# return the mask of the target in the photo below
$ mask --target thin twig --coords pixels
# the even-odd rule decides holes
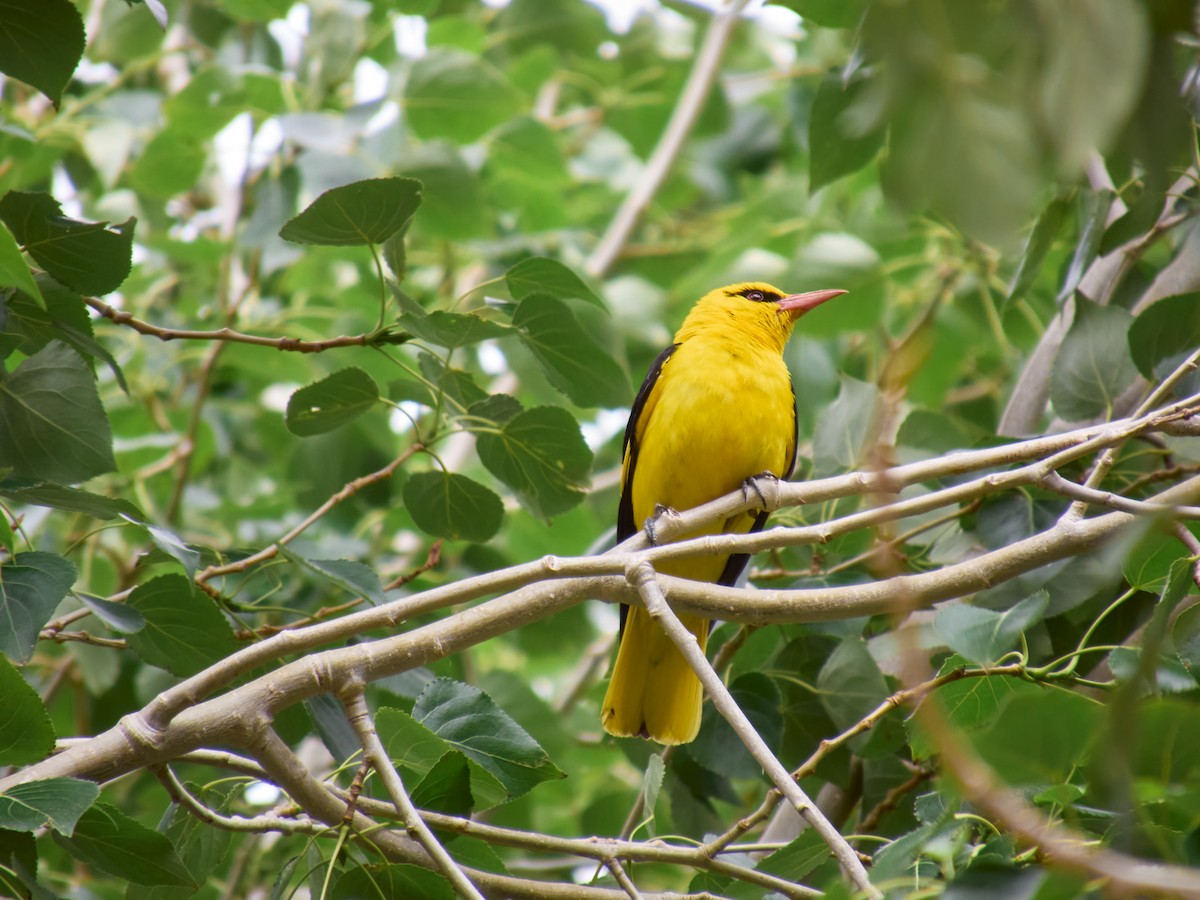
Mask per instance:
[[[941,686],[964,678],[1001,676],[1022,677],[1024,670],[1022,666],[1015,664],[976,670],[956,669],[916,686],[896,692],[886,698],[873,710],[857,722],[833,738],[823,739],[807,760],[791,773],[791,777],[797,781],[810,776],[825,757],[857,736],[870,730],[886,715],[892,711],[914,703]],[[730,829],[709,841],[702,849],[710,854],[722,851],[771,814],[781,797],[777,789],[768,792],[761,805],[749,815],[741,819]]]
[[[199,820],[224,830],[242,833],[257,833],[270,832],[287,834],[300,833],[311,833],[328,830],[328,826],[322,825],[303,815],[295,817],[266,814],[250,817],[225,815],[213,809],[194,796],[178,778],[170,767],[165,765],[153,767],[152,771],[166,787],[172,799]]]
[[[686,82],[663,133],[641,173],[640,179],[625,198],[585,265],[586,271],[593,276],[602,276],[607,273],[625,245],[641,216],[665,180],[687,137],[690,133],[709,95],[728,41],[748,0],[730,0],[713,15]]]
[[[315,353],[335,348],[353,346],[367,346],[376,335],[369,333],[340,336],[323,340],[311,341],[288,337],[269,337],[242,333],[226,327],[212,330],[185,330],[161,327],[137,318],[127,311],[115,308],[95,298],[84,297],[84,302],[104,317],[120,325],[128,327],[141,334],[157,338],[163,341],[180,340],[190,340],[241,343],[270,347],[278,350],[305,353]]]
[[[425,561],[414,569],[397,577],[384,586],[383,591],[391,590],[406,585],[431,569],[436,567],[440,563],[443,540],[439,538],[433,542],[429,550]]]
[[[196,395],[192,402],[186,431],[173,451],[175,475],[168,503],[163,515],[168,523],[176,522],[180,513],[182,501],[191,472],[191,467],[204,408],[211,387],[213,374],[224,345],[220,343],[214,343],[209,348],[195,383]]]
[[[610,858],[604,861],[605,866],[613,875],[617,882],[632,900],[642,900],[642,896],[636,886],[625,871],[618,860]]]
[[[253,566],[271,559],[278,555],[281,547],[288,544],[340,503],[353,496],[366,487],[390,478],[396,470],[414,455],[424,449],[421,444],[413,444],[381,469],[350,481],[331,496],[307,517],[275,542],[257,553],[228,564],[208,567],[195,575],[195,582],[203,588],[213,578],[246,571]]]
[[[1132,415],[1136,418],[1144,415],[1165,399],[1180,381],[1200,367],[1200,349],[1196,349],[1166,377],[1160,381],[1138,406]],[[1093,488],[1099,485],[1115,463],[1120,445],[1108,447],[1101,452],[1084,483],[1084,487]],[[1086,501],[1076,501],[1064,515],[1071,518],[1081,518],[1086,511],[1087,505]]]
[[[873,898],[881,898],[882,894],[872,884],[858,856],[834,826],[827,820],[770,750],[708,662],[695,638],[679,620],[667,603],[653,568],[646,562],[631,568],[627,576],[637,589],[650,615],[666,633],[699,678],[714,706],[727,721],[775,786],[789,801],[810,826],[823,838],[858,890]]]
[[[1043,476],[1039,481],[1040,485],[1048,490],[1087,505],[1098,505],[1137,515],[1148,516],[1169,517],[1192,520],[1200,519],[1200,507],[1196,506],[1157,504],[1128,498],[1106,491],[1099,490],[1073,482],[1053,471]]]
[[[890,789],[879,803],[864,816],[857,826],[858,832],[870,832],[877,827],[882,818],[896,807],[901,799],[932,778],[935,773],[933,769],[918,767],[906,781]]]

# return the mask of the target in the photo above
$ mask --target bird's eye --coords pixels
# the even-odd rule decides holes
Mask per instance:
[[[756,302],[761,302],[765,299],[764,295],[761,291],[753,290],[748,292],[744,295],[748,300]]]

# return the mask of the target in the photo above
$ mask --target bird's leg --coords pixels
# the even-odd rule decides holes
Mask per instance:
[[[769,482],[771,492],[777,493],[779,480],[778,476],[769,471],[764,471],[753,476],[746,478],[742,483],[743,499],[749,503],[752,493],[758,498],[761,511],[770,512],[778,505],[777,498],[775,503],[769,502],[763,490]]]
[[[659,529],[660,523],[664,524],[663,519],[678,519],[679,515],[677,511],[672,508],[662,504],[656,504],[654,512],[644,523],[644,529],[650,544],[654,547],[658,545]]]

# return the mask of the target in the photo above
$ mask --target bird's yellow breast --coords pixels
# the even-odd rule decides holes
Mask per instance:
[[[637,439],[642,450],[633,473],[632,502],[634,517],[639,524],[654,513],[657,503],[679,510],[690,509],[737,489],[747,478],[767,471],[784,478],[791,455],[795,432],[794,403],[788,370],[779,352],[749,343],[734,333],[688,336],[665,363],[639,423]],[[672,573],[711,581],[720,576],[725,559],[687,560],[685,569]],[[706,533],[749,530],[754,516],[745,513],[725,523],[712,526]]]

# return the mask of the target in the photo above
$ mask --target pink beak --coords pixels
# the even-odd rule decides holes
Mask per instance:
[[[841,289],[825,289],[798,294],[794,294],[783,297],[777,304],[777,313],[789,312],[795,319],[827,301],[849,292]]]

